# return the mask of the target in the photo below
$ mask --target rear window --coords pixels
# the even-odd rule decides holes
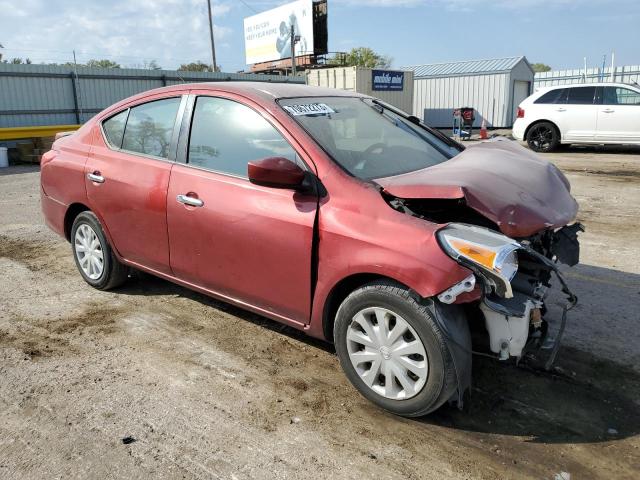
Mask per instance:
[[[129,111],[128,109],[123,111],[103,122],[103,129],[108,142],[112,146],[116,148],[121,148],[126,122]]]
[[[534,103],[539,104],[551,104],[566,103],[568,89],[564,88],[560,88],[549,91],[536,100]]]
[[[569,89],[568,100],[567,104],[575,104],[592,105],[594,102],[596,87],[578,87]]]
[[[121,149],[161,158],[167,158],[174,126],[181,98],[176,97],[151,102],[137,106],[131,109],[126,125]]]

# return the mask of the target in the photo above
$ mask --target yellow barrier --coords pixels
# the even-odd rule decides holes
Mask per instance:
[[[52,125],[50,126],[20,127],[0,128],[0,140],[16,140],[29,138],[48,137],[53,137],[56,133],[80,129],[81,125]]]

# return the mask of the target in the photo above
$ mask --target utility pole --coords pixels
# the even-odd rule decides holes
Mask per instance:
[[[76,98],[77,117],[78,123],[81,123],[82,117],[83,115],[80,98],[81,98],[81,92],[79,79],[77,71],[77,66],[76,53],[73,49],[73,53],[74,71],[75,81],[73,85],[74,87],[74,94]],[[77,93],[76,90],[76,85],[77,87]]]
[[[211,0],[207,0],[207,6],[209,23],[210,37],[211,48],[212,64],[212,68],[214,72],[217,71],[216,57],[215,52],[214,36],[213,27],[212,11],[211,6]]]
[[[615,71],[616,73],[615,66],[615,52],[612,52],[611,57],[611,82],[615,82]]]
[[[292,71],[292,76],[296,76],[296,66],[295,47],[296,43],[300,40],[300,36],[295,35],[295,27],[292,23],[290,30],[291,57]]]

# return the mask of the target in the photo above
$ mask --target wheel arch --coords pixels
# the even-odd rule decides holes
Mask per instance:
[[[524,133],[523,138],[524,141],[527,141],[527,137],[532,127],[541,123],[548,123],[552,125],[555,129],[559,137],[560,141],[562,141],[563,140],[561,131],[560,130],[558,126],[554,121],[546,119],[538,119],[531,123],[527,126]]]
[[[90,208],[86,205],[79,202],[70,204],[65,214],[63,226],[64,228],[64,234],[67,241],[71,241],[71,231],[75,218],[81,213],[85,211],[90,211]]]
[[[413,292],[413,290],[402,282],[388,276],[372,273],[358,273],[347,276],[336,283],[330,291],[325,300],[322,315],[322,329],[325,340],[333,343],[334,320],[338,309],[347,296],[359,288],[371,282],[383,280],[393,282]]]

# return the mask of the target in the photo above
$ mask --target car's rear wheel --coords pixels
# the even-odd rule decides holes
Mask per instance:
[[[72,248],[76,265],[84,280],[93,287],[102,290],[108,290],[119,286],[125,282],[128,276],[128,267],[119,262],[108,243],[97,217],[91,211],[83,211],[75,218],[71,232],[71,238]]]
[[[560,144],[560,135],[555,125],[549,122],[539,122],[532,126],[527,133],[527,143],[530,149],[537,152],[550,152],[556,150]]]
[[[363,396],[384,409],[396,414],[409,417],[426,415],[438,408],[452,396],[456,389],[455,369],[442,332],[435,321],[428,305],[420,303],[405,287],[391,282],[381,281],[371,283],[351,293],[344,301],[337,312],[334,333],[335,346],[342,367],[347,377]]]

